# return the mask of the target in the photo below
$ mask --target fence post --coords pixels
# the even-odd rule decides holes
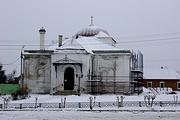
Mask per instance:
[[[99,101],[98,103],[98,107],[101,107],[101,103]]]
[[[66,96],[64,99],[64,109],[66,106]]]
[[[59,103],[59,108],[61,108],[61,103]]]
[[[80,109],[81,107],[81,103],[79,101],[78,106]]]
[[[162,101],[160,101],[160,107],[162,107]]]
[[[61,103],[63,109],[63,98],[61,98]]]
[[[90,99],[90,110],[92,110],[93,109],[92,104],[93,98],[92,97],[88,98]]]
[[[119,96],[117,96],[117,103],[118,109],[120,107]]]
[[[121,97],[121,102],[120,107],[123,107],[123,99],[126,97],[122,96]]]
[[[96,97],[94,95],[94,107],[96,102]]]
[[[142,107],[142,105],[140,101],[139,103],[139,107]]]
[[[22,109],[22,104],[20,104],[20,109]]]
[[[36,96],[35,98],[35,108],[37,108],[37,102],[38,98]]]

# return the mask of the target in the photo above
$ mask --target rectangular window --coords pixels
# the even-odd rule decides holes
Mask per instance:
[[[160,83],[160,88],[164,88],[165,87],[165,83],[166,82],[162,81]]]
[[[147,88],[152,88],[152,82],[147,82]]]
[[[177,89],[180,89],[180,82],[177,82]]]

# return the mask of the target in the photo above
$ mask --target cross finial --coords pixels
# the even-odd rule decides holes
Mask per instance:
[[[90,26],[91,26],[95,25],[93,23],[93,16],[91,16],[91,22]]]

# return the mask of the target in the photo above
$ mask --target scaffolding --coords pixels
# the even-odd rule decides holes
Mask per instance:
[[[143,72],[139,70],[132,70],[131,72],[132,74],[133,79],[134,77],[134,92],[138,93],[138,94],[142,92],[143,90]]]
[[[130,76],[115,76],[117,77],[111,76],[92,76],[92,79],[91,80],[87,80],[86,83],[86,88],[87,93],[92,94],[130,94],[134,93],[134,87],[136,83]]]

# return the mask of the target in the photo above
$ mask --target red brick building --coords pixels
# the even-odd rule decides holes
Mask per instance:
[[[143,81],[144,87],[149,88],[172,88],[173,91],[180,91],[180,74],[178,72],[165,68],[166,69],[163,68],[159,69],[154,70],[156,69],[147,70],[144,72],[144,76]]]

